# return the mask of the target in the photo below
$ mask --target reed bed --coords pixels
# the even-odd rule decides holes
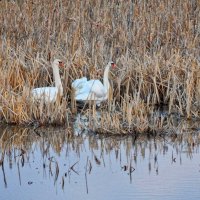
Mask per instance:
[[[155,0],[150,1],[130,0],[126,1],[114,0],[110,1],[92,0],[62,1],[39,0],[33,1],[21,0],[11,1],[1,0],[0,5],[0,84],[0,120],[8,123],[23,124],[67,124],[76,110],[71,83],[75,79],[84,76],[91,78],[100,78],[105,65],[110,60],[116,62],[118,69],[111,73],[112,90],[108,102],[99,110],[102,114],[100,122],[101,132],[112,131],[127,133],[133,131],[144,132],[158,128],[164,128],[160,116],[154,119],[153,114],[155,105],[159,106],[165,104],[169,113],[177,113],[188,118],[194,117],[199,118],[200,94],[199,49],[200,35],[200,2],[196,0],[165,0],[161,1]],[[61,58],[65,63],[65,67],[62,72],[62,78],[64,89],[64,96],[54,104],[34,103],[29,95],[32,88],[52,85],[52,73],[50,64],[55,58]],[[93,117],[96,109],[89,109],[88,111]]]

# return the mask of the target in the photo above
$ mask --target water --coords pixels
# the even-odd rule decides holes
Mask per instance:
[[[199,185],[200,181],[199,136],[198,132],[176,136],[149,138],[141,135],[137,140],[130,136],[100,136],[85,132],[75,135],[70,134],[70,129],[56,128],[41,129],[36,132],[32,129],[9,127],[1,130],[0,134],[1,138],[1,155],[6,146],[6,148],[3,165],[0,168],[0,199],[3,200],[51,200],[82,199],[93,200],[150,199],[199,199],[200,195]]]

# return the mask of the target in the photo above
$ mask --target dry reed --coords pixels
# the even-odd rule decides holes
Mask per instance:
[[[25,0],[11,1],[1,0],[0,5],[0,84],[0,120],[8,123],[31,124],[36,122],[40,124],[65,124],[74,108],[71,87],[71,83],[74,79],[84,76],[91,78],[98,78],[106,63],[111,59],[117,63],[118,68],[112,75],[112,91],[106,109],[102,109],[101,123],[105,130],[130,132],[134,130],[141,132],[157,129],[151,125],[152,119],[153,106],[166,104],[169,113],[176,112],[189,118],[194,116],[199,118],[200,92],[199,52],[200,8],[198,0],[166,0],[162,1],[154,0],[146,2],[138,0],[130,1],[115,0],[111,1],[92,0],[74,1],[57,1],[43,0],[29,1]],[[30,90],[35,87],[52,85],[52,73],[49,66],[53,59],[60,57],[66,64],[62,74],[62,78],[65,94],[60,102],[50,105],[36,104],[31,101]],[[158,127],[162,125],[162,121]]]

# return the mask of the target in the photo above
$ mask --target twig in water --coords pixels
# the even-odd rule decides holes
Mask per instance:
[[[88,156],[87,159],[85,170],[85,175],[86,187],[86,191],[88,195],[88,189],[87,176],[87,170],[88,160]]]

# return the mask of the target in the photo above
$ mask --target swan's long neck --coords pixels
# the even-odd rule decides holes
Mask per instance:
[[[107,94],[108,93],[110,86],[110,84],[108,78],[109,73],[110,69],[110,67],[111,66],[107,65],[104,71],[103,83],[106,90],[107,90]]]
[[[58,89],[60,92],[61,97],[63,94],[63,89],[62,85],[59,71],[59,67],[57,65],[53,65],[55,66],[52,66],[53,70],[53,74],[55,82],[55,87],[58,88]]]

